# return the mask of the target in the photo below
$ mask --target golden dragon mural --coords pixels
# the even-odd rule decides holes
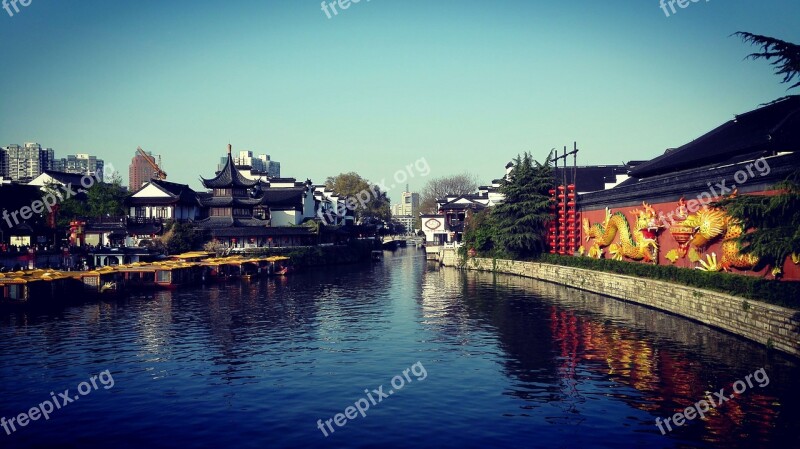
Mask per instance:
[[[649,262],[657,260],[658,245],[656,241],[656,234],[658,227],[656,223],[656,212],[651,206],[643,201],[643,210],[634,210],[630,212],[636,217],[633,229],[632,230],[625,215],[621,212],[612,213],[610,209],[606,207],[606,214],[603,223],[590,224],[587,218],[583,218],[583,229],[587,240],[594,238],[595,242],[589,251],[590,256],[597,258],[602,257],[602,248],[606,247],[614,260],[621,260],[625,257],[635,260],[642,260]],[[619,235],[619,244],[612,243],[617,235]]]
[[[730,271],[731,268],[748,269],[756,265],[759,259],[753,255],[741,254],[741,246],[737,240],[744,232],[741,223],[728,215],[721,209],[705,207],[697,212],[689,215],[682,224],[696,229],[689,245],[702,252],[707,246],[721,237],[722,241],[721,246],[722,254],[718,264],[716,254],[709,255],[707,262],[700,264],[708,271],[717,271],[721,270]]]
[[[679,249],[670,251],[666,256],[673,264],[678,259],[686,256],[691,247],[690,260],[701,263],[699,269],[709,271],[731,270],[731,268],[748,269],[756,265],[758,258],[754,256],[741,254],[741,246],[736,240],[744,231],[740,222],[726,214],[724,210],[705,206],[696,212],[689,214],[684,199],[680,198],[677,209],[677,216],[669,227],[674,239],[679,243]],[[607,247],[611,257],[616,260],[629,259],[647,262],[657,261],[659,247],[657,241],[658,232],[664,227],[658,224],[658,214],[648,203],[642,202],[643,208],[630,211],[636,217],[632,228],[623,212],[613,212],[607,207],[604,222],[591,225],[587,219],[583,218],[583,229],[586,240],[596,239],[587,254],[592,257],[601,258],[603,254],[603,248]],[[716,253],[708,254],[706,260],[702,260],[702,254],[709,245],[721,239],[721,254],[718,260]],[[613,243],[619,235],[619,243]]]

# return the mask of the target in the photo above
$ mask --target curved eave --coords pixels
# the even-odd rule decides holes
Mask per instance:
[[[201,177],[202,182],[206,188],[220,188],[239,187],[250,188],[255,186],[258,184],[258,180],[250,180],[241,175],[233,163],[231,154],[229,152],[225,166],[214,179],[206,179]]]

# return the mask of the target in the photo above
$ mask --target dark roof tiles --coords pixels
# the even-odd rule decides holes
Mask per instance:
[[[229,152],[225,167],[219,172],[215,178],[211,179],[206,179],[201,177],[203,183],[205,187],[210,189],[217,188],[243,187],[248,188],[255,186],[259,181],[249,179],[242,175],[233,163],[231,154]]]
[[[733,163],[745,156],[757,152],[764,154],[782,151],[796,151],[800,143],[800,96],[791,96],[738,116],[700,137],[676,149],[668,151],[661,155],[632,169],[631,177],[642,178],[714,164]]]

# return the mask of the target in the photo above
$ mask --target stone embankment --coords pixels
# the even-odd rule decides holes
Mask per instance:
[[[709,326],[724,330],[800,358],[800,311],[720,293],[657,280],[639,278],[611,273],[533,262],[471,258],[463,266],[454,250],[441,254],[442,265],[474,270],[511,274],[537,279],[595,293],[654,308],[691,319]]]

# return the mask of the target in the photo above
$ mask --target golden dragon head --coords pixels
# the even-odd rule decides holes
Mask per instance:
[[[656,221],[657,214],[653,207],[644,201],[642,204],[644,209],[643,210],[635,209],[629,212],[636,217],[636,221],[634,227],[635,230],[640,230],[648,228],[657,226]]]

